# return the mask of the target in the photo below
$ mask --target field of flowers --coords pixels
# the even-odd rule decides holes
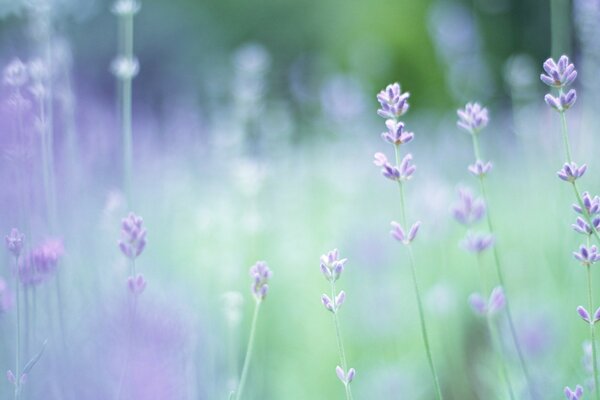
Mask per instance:
[[[320,400],[339,399],[506,400],[600,400],[597,323],[600,319],[600,196],[600,160],[595,137],[600,117],[600,0],[552,1],[536,14],[547,18],[548,35],[531,30],[531,38],[542,38],[546,56],[516,50],[507,58],[484,46],[485,20],[524,11],[512,1],[401,1],[394,10],[413,19],[390,35],[428,36],[427,45],[377,41],[377,35],[349,41],[347,66],[336,66],[333,45],[322,45],[331,58],[310,51],[292,57],[290,48],[302,47],[312,27],[290,34],[283,22],[267,23],[268,17],[294,13],[310,22],[323,42],[344,43],[347,21],[377,24],[361,5],[352,5],[334,22],[318,25],[320,13],[337,8],[308,1],[239,5],[239,26],[222,16],[234,14],[237,2],[195,2],[28,0],[0,3],[0,181],[0,230],[5,238],[0,265],[0,369],[7,377],[0,381],[1,400]],[[436,67],[429,66],[424,51],[434,54]],[[277,47],[278,34],[289,46]],[[515,33],[503,24],[501,34]]]

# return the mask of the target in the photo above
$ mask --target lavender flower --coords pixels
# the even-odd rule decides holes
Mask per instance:
[[[574,66],[566,55],[562,55],[556,63],[552,58],[549,58],[544,62],[543,67],[546,73],[540,75],[540,79],[549,86],[560,89],[573,83],[577,76],[577,72]]]
[[[128,217],[122,220],[122,238],[119,242],[119,248],[125,256],[133,260],[139,256],[145,248],[146,242],[146,231],[143,225],[143,219],[131,212]]]
[[[416,165],[412,164],[412,160],[413,158],[411,153],[405,155],[401,162],[399,166],[400,180],[409,180],[412,176],[416,170]]]
[[[453,217],[460,223],[466,226],[472,225],[482,219],[485,214],[486,209],[484,201],[479,198],[475,199],[472,191],[468,188],[460,188],[458,192],[459,196],[459,201],[452,209]]]
[[[581,244],[579,251],[573,252],[573,256],[583,264],[583,265],[588,266],[600,260],[600,254],[598,253],[598,249],[594,244],[589,248]]]
[[[404,123],[397,121],[393,119],[386,120],[386,124],[388,131],[381,134],[381,137],[390,144],[399,145],[407,143],[413,140],[414,136],[413,132],[408,132],[404,131]]]
[[[410,95],[408,92],[402,94],[400,85],[397,82],[389,85],[377,95],[377,99],[382,107],[377,112],[377,114],[384,118],[395,119],[403,115],[407,112],[409,105],[407,101]]]
[[[335,282],[340,276],[344,269],[345,264],[348,260],[346,258],[340,259],[338,249],[335,249],[328,252],[320,257],[320,267],[321,271],[327,280],[331,282]]]
[[[23,247],[24,238],[24,234],[22,234],[17,228],[13,228],[10,233],[10,234],[5,237],[6,247],[7,245],[8,250],[12,253],[14,257],[18,258],[19,257]]]
[[[475,293],[470,295],[468,300],[470,305],[476,314],[483,316],[491,316],[495,314],[499,311],[505,306],[506,302],[506,298],[502,287],[498,286],[493,289],[487,302],[480,293]]]
[[[332,299],[327,295],[323,294],[321,298],[322,303],[326,309],[334,313],[338,311],[341,306],[344,302],[346,296],[344,291],[343,290],[339,292],[339,294]]]
[[[30,286],[34,286],[43,283],[53,276],[57,269],[59,260],[64,254],[64,246],[62,241],[58,239],[48,239],[35,248],[19,262],[17,274],[20,281],[23,285]]]
[[[482,129],[486,127],[489,121],[488,114],[488,110],[484,107],[477,103],[467,103],[464,110],[460,109],[457,112],[459,119],[457,123],[458,126],[464,129],[471,134],[476,134]]]
[[[400,170],[396,167],[390,164],[386,156],[382,153],[379,152],[374,154],[374,164],[377,166],[382,168],[381,172],[383,176],[391,180],[397,181],[401,179],[401,175]]]
[[[343,385],[348,385],[354,378],[355,374],[355,370],[356,369],[352,368],[349,369],[347,375],[345,372],[339,365],[336,368],[336,373],[341,382],[345,384]]]
[[[420,221],[415,222],[411,227],[407,235],[401,225],[397,222],[393,221],[391,222],[392,228],[390,232],[391,236],[406,245],[410,244],[415,238],[417,234],[420,227],[421,223]]]
[[[582,215],[587,215],[591,216],[600,213],[600,197],[597,196],[591,197],[587,191],[582,194],[582,201],[585,211],[583,211],[579,204],[573,204],[572,206],[574,210],[578,213]]]
[[[481,160],[476,160],[476,162],[475,163],[468,166],[468,170],[474,175],[478,177],[482,177],[486,175],[492,168],[492,163],[490,162],[485,162]]]
[[[573,390],[569,387],[565,387],[564,392],[567,400],[581,400],[583,397],[583,388],[581,385],[577,385],[575,389],[576,390]]]
[[[260,302],[266,297],[268,290],[268,282],[272,275],[272,272],[264,261],[257,261],[250,269],[250,275],[253,279],[252,286],[252,292],[256,300]]]
[[[577,97],[575,89],[571,89],[566,93],[560,93],[557,97],[550,94],[546,94],[544,98],[545,102],[554,109],[559,112],[563,112],[569,109],[576,103]]]
[[[142,274],[138,274],[138,275],[134,277],[132,276],[128,277],[127,283],[129,291],[135,296],[139,295],[140,294],[145,290],[147,283],[145,279]]]
[[[558,177],[563,180],[569,182],[573,182],[582,176],[583,176],[587,168],[586,163],[579,167],[576,163],[573,162],[569,163],[565,163],[562,169],[557,172]]]
[[[494,236],[490,234],[477,234],[469,232],[461,243],[462,247],[466,250],[475,253],[480,253],[486,250],[491,247],[494,243]]]
[[[3,80],[6,85],[18,88],[22,86],[27,82],[28,78],[28,72],[26,66],[20,59],[16,58],[8,64],[5,68],[3,72]]]
[[[594,230],[600,230],[600,217],[595,217],[592,221],[593,229],[582,217],[577,217],[575,224],[572,224],[572,228],[577,232],[586,235],[591,235]]]

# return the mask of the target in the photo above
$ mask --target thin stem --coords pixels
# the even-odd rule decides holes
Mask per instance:
[[[505,306],[507,318],[511,335],[517,354],[528,388],[530,395],[532,399],[537,399],[538,397],[533,385],[527,364],[525,360],[517,334],[509,302],[509,296],[505,296]],[[486,221],[489,233],[495,236],[493,221],[490,210],[490,205],[485,182],[485,175],[480,175],[479,180],[480,188],[482,197],[486,206]],[[508,291],[505,282],[498,251],[496,245],[493,245],[492,250],[496,272],[499,284],[503,287],[505,293]],[[481,154],[478,141],[477,132],[471,135],[473,144],[474,155],[477,160],[481,160]]]
[[[598,374],[597,367],[597,353],[595,339],[595,323],[591,321],[590,326],[590,335],[592,347],[592,357],[593,369],[594,381],[596,390],[594,390],[596,400],[600,400],[600,395]],[[588,295],[589,309],[592,313],[594,309],[593,297],[592,282],[592,277],[591,266],[588,264],[586,268],[587,272],[587,285]],[[590,243],[590,237],[588,235],[587,241],[587,245],[589,249]]]
[[[336,331],[336,337],[340,358],[341,366],[344,371],[344,373],[348,373],[348,368],[347,361],[343,344],[340,326],[339,321],[337,314],[337,307],[335,303],[336,294],[335,283],[333,279],[331,281],[331,298],[334,303],[333,318]],[[345,388],[346,398],[348,400],[352,400],[352,395],[351,390],[349,385],[346,381],[344,384]]]
[[[135,323],[136,316],[137,312],[137,294],[129,293],[129,295],[133,297],[132,303],[130,307],[130,314],[128,332],[127,342],[127,346],[125,350],[125,358],[122,369],[117,390],[117,394],[116,399],[120,400],[121,396],[126,373],[128,369],[130,361],[132,350],[132,343],[134,335]],[[130,264],[130,273],[133,278],[135,278],[135,274],[136,268],[135,258],[132,258]]]
[[[565,113],[564,111],[560,112],[561,122],[561,129],[564,147],[566,158],[569,163],[569,165],[572,161],[572,159],[570,145],[568,134],[568,131]],[[562,88],[561,91],[562,93]]]
[[[16,345],[15,376],[15,382],[14,399],[19,400],[21,391],[20,382],[21,379],[20,372],[21,367],[20,363],[21,359],[21,326],[20,319],[21,321],[20,288],[18,259],[19,257],[15,257],[16,277],[16,319],[17,317],[16,326]]]
[[[410,244],[405,245],[408,250],[411,272],[417,303],[421,329],[421,333],[425,348],[428,362],[434,382],[436,391],[436,398],[439,400],[443,399],[442,393],[437,372],[434,364],[428,336],[423,307],[418,282],[414,257]],[[403,182],[399,180],[398,183],[400,198],[401,226],[405,229],[407,229],[406,218],[406,204],[403,185]],[[394,146],[395,151],[396,165],[399,166],[400,162],[400,158],[399,145]]]
[[[241,376],[235,398],[236,400],[240,400],[242,395],[246,380],[250,362],[253,351],[254,341],[258,316],[260,307],[262,301],[257,299],[252,320],[249,338],[244,362]]]

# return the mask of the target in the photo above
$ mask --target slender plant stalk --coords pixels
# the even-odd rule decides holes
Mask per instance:
[[[505,306],[508,323],[514,345],[521,365],[531,398],[536,399],[538,398],[532,382],[528,367],[523,354],[516,330],[508,298],[510,296],[506,296],[505,301]],[[487,193],[484,174],[478,176],[482,197],[487,207],[486,218],[487,225],[489,233],[495,236],[495,232],[489,206],[489,197]],[[498,282],[506,292],[507,290],[502,269],[497,246],[492,246],[492,250]],[[478,139],[478,132],[475,132],[471,135],[472,139],[474,155],[476,160],[482,160]]]
[[[128,332],[127,336],[127,346],[125,352],[125,358],[120,376],[119,381],[116,398],[116,400],[120,400],[121,398],[123,386],[126,374],[129,367],[131,356],[132,350],[131,348],[134,335],[135,323],[137,312],[137,295],[133,294],[133,302],[130,309],[130,320]],[[131,259],[130,268],[131,276],[136,277],[135,273],[136,269],[135,259]]]
[[[259,312],[260,306],[262,302],[261,300],[256,300],[256,303],[252,320],[249,338],[244,362],[241,376],[237,391],[236,390],[235,399],[237,400],[241,399],[247,377],[249,366],[253,351],[254,341],[256,329],[257,320]]]
[[[336,337],[340,359],[342,368],[346,373],[348,370],[348,366],[343,343],[339,321],[337,314],[337,308],[332,313],[335,327],[336,331]],[[348,383],[344,383],[345,388],[346,400],[353,400],[352,392]],[[331,281],[331,298],[334,299],[336,298],[336,294],[335,283],[333,279]]]
[[[596,400],[600,400],[599,380],[597,366],[597,353],[595,339],[595,331],[594,324],[590,323],[590,334],[592,349],[593,372],[595,385],[594,395]],[[600,237],[591,219],[591,216],[583,203],[583,201],[577,185],[574,180],[571,183],[579,206],[586,221],[591,228],[592,234],[600,245]],[[564,111],[560,112],[561,120],[561,129],[563,140],[565,153],[568,164],[572,163],[572,159],[566,117]],[[589,265],[586,267],[587,271],[587,277],[588,283],[587,287],[588,293],[588,298],[590,310],[593,310],[593,293],[591,269]],[[588,249],[590,245],[590,236],[587,237],[587,242]],[[560,89],[560,94],[562,94],[562,89]]]
[[[20,324],[21,316],[20,291],[20,284],[18,272],[18,257],[15,257],[16,277],[16,319],[17,317],[16,326],[16,347],[15,374],[15,382],[14,399],[19,400],[21,391],[20,381],[21,359],[21,322]]]
[[[408,250],[410,267],[417,304],[420,322],[422,339],[425,347],[427,360],[433,377],[436,393],[436,397],[438,400],[442,400],[443,398],[438,376],[434,363],[428,336],[421,296],[417,278],[415,261],[411,245],[409,242],[406,246]],[[401,222],[402,226],[407,227],[406,210],[406,204],[402,180],[398,180],[398,184],[400,196]],[[395,152],[396,165],[400,165],[400,158],[399,145],[394,146]]]

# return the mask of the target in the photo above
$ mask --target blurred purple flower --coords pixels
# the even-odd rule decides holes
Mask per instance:
[[[336,373],[341,382],[345,384],[346,385],[353,381],[355,374],[356,373],[354,368],[350,368],[347,374],[340,366],[336,366]]]
[[[345,293],[342,289],[339,293],[334,299],[331,299],[328,295],[324,294],[322,295],[321,299],[322,303],[326,309],[334,313],[338,311],[341,306],[344,302],[346,297]]]
[[[490,234],[479,234],[468,232],[465,238],[461,243],[462,247],[466,250],[475,253],[480,253],[486,250],[491,247],[494,243],[494,236]]]
[[[577,232],[586,235],[590,235],[593,233],[593,229],[600,230],[600,217],[595,217],[592,221],[593,228],[581,217],[577,217],[575,224],[572,224],[572,228]]]
[[[552,58],[548,58],[544,63],[543,68],[547,74],[540,74],[540,79],[549,86],[557,88],[562,88],[573,83],[577,76],[577,72],[574,66],[566,55],[562,55],[556,63]]]
[[[0,278],[0,315],[4,313],[12,308],[13,302],[13,295],[3,278]]]
[[[374,154],[374,165],[381,167],[381,172],[383,176],[389,179],[394,181],[398,181],[401,179],[401,175],[400,171],[397,167],[390,164],[386,156],[382,153],[379,152]]]
[[[378,108],[377,114],[384,118],[388,118],[395,119],[401,116],[407,112],[409,105],[407,101],[410,95],[408,92],[402,93],[399,83],[394,83],[389,85],[376,96],[381,106],[380,110]]]
[[[392,229],[390,232],[393,238],[407,245],[411,243],[415,238],[419,230],[421,223],[420,221],[415,222],[411,227],[407,235],[401,225],[395,221],[391,221]]]
[[[335,249],[328,252],[320,257],[320,267],[321,271],[327,280],[335,282],[341,275],[344,269],[345,264],[348,260],[346,258],[340,259],[338,249]]]
[[[23,247],[24,237],[25,237],[18,229],[13,228],[10,233],[10,234],[5,237],[6,247],[7,245],[8,250],[12,253],[14,257],[18,258],[20,255]]]
[[[562,169],[557,172],[558,177],[563,180],[569,182],[573,182],[582,176],[583,176],[587,168],[586,163],[579,167],[576,163],[573,162],[569,163],[565,163]]]
[[[594,244],[589,248],[581,244],[579,251],[573,252],[573,256],[578,260],[585,266],[588,266],[600,260],[600,254],[598,253],[598,249]]]
[[[42,244],[35,248],[20,261],[17,272],[19,279],[23,285],[37,285],[51,278],[57,269],[59,260],[64,254],[64,246],[61,239],[50,238],[43,242]]]
[[[386,124],[388,131],[381,134],[383,139],[391,144],[398,145],[404,144],[412,141],[414,137],[414,133],[410,132],[406,132],[404,129],[404,123],[393,119],[386,120]]]
[[[472,134],[476,134],[482,129],[486,127],[489,121],[488,114],[488,110],[484,107],[477,103],[467,103],[464,109],[456,110],[459,118],[457,125]]]
[[[495,314],[499,311],[505,306],[506,300],[504,292],[501,286],[498,286],[493,289],[491,293],[488,301],[486,301],[482,295],[478,293],[471,294],[468,300],[471,307],[476,314],[483,316],[491,316]]]
[[[472,225],[480,220],[485,214],[486,209],[484,201],[479,198],[474,198],[473,192],[468,188],[460,188],[458,192],[459,196],[459,201],[452,209],[453,217],[460,223],[466,226]]]
[[[405,155],[401,162],[399,166],[400,180],[409,180],[412,176],[416,170],[416,165],[412,164],[412,160],[413,158],[411,153]]]
[[[577,99],[576,89],[571,89],[566,93],[560,93],[557,97],[550,94],[546,94],[544,98],[545,102],[551,107],[559,112],[563,112],[567,110],[572,107],[575,103]]]
[[[146,231],[143,225],[143,219],[132,212],[122,221],[121,228],[121,234],[122,238],[119,242],[119,247],[123,254],[129,258],[134,259],[140,255],[144,249],[146,244]]]
[[[140,294],[145,290],[147,283],[145,279],[142,274],[138,274],[138,275],[134,277],[132,276],[128,277],[127,281],[129,292],[136,296]]]
[[[28,78],[28,73],[26,65],[19,59],[15,58],[4,68],[3,75],[3,81],[6,85],[18,88],[22,86],[27,82]]]
[[[490,162],[485,162],[481,160],[477,160],[474,164],[468,166],[468,170],[474,175],[480,177],[485,176],[492,168],[492,163]]]
[[[257,301],[262,301],[266,297],[269,287],[268,282],[272,275],[272,273],[265,261],[257,261],[250,269],[250,275],[253,281],[251,289],[253,294]]]
[[[579,204],[573,204],[572,206],[575,211],[580,214],[585,215],[587,212],[587,215],[594,215],[600,213],[600,197],[597,196],[591,197],[587,191],[582,194],[582,202],[585,209],[585,214]]]
[[[577,385],[574,391],[570,387],[565,387],[564,392],[567,399],[568,400],[581,400],[583,397],[583,388],[581,385]]]

